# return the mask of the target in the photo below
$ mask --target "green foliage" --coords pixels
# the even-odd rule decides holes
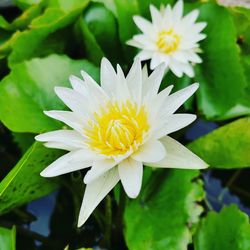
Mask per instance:
[[[207,217],[203,219],[196,235],[194,239],[195,250],[220,250],[224,249],[231,250],[250,250],[250,228],[249,219],[247,215],[242,212],[234,205],[233,205],[229,207],[224,207],[220,213],[210,212],[208,213]]]
[[[0,228],[0,249],[7,250],[15,250],[16,248],[16,231],[14,226],[12,229],[8,229],[1,227]]]
[[[28,132],[37,133],[58,128],[62,125],[59,123],[49,118],[43,114],[43,110],[60,109],[65,108],[64,104],[56,96],[54,90],[54,86],[69,86],[70,84],[68,79],[71,74],[80,76],[80,70],[84,70],[97,79],[99,74],[98,69],[86,60],[72,60],[65,56],[53,55],[43,59],[33,59],[17,65],[13,67],[10,75],[3,79],[0,85],[0,92],[2,93],[0,96],[0,120],[11,130],[17,132]]]
[[[46,148],[41,144],[36,141],[33,145],[20,160],[17,165],[13,168],[0,184],[0,214],[5,213],[11,209],[22,205],[27,203],[33,200],[48,194],[57,188],[58,184],[55,179],[51,180],[44,178],[40,176],[40,172],[53,161],[59,157],[61,153],[57,150],[49,149]]]
[[[153,4],[159,9],[162,5],[173,4],[175,0],[91,0],[13,0],[14,4],[20,9],[20,15],[11,17],[7,14],[0,17],[0,120],[12,136],[6,150],[10,147],[13,152],[21,152],[22,157],[9,173],[4,170],[0,173],[3,178],[0,183],[0,214],[4,214],[33,200],[48,194],[60,186],[60,179],[47,179],[40,176],[40,172],[61,155],[61,151],[46,148],[41,144],[33,141],[35,134],[62,128],[63,124],[45,116],[43,110],[66,110],[65,104],[55,96],[54,86],[71,86],[68,79],[70,75],[80,76],[80,70],[84,70],[99,82],[99,67],[102,57],[106,57],[114,64],[119,63],[126,72],[138,51],[125,43],[134,35],[141,33],[133,21],[133,15],[140,15],[150,20],[149,5]],[[196,71],[194,79],[184,76],[180,79],[168,71],[161,86],[161,90],[174,83],[174,91],[181,89],[196,81],[201,84],[196,96],[189,99],[183,106],[184,111],[188,110],[207,120],[218,121],[223,120],[223,126],[189,144],[188,147],[214,168],[226,169],[237,168],[246,168],[250,166],[250,117],[244,117],[228,123],[229,119],[250,115],[250,10],[243,8],[228,8],[220,6],[214,1],[185,1],[185,14],[195,8],[200,10],[199,21],[208,22],[204,32],[208,37],[200,43],[202,63],[194,66]],[[197,250],[250,250],[250,228],[247,216],[234,206],[226,207],[219,213],[203,211],[207,207],[201,202],[205,194],[199,171],[185,170],[154,170],[147,168],[144,172],[143,190],[136,200],[127,200],[124,216],[124,236],[129,250],[187,250],[190,243]],[[81,171],[71,174],[71,183],[66,185],[72,195],[72,211],[79,210],[83,189]],[[0,249],[15,249],[15,228],[10,230],[0,227]],[[111,218],[108,223],[102,216],[104,206],[95,213],[105,242],[111,229]],[[60,200],[65,200],[64,191],[60,191],[61,195],[55,211],[60,211],[58,217],[65,212],[58,204]],[[113,218],[122,212],[113,204]],[[69,214],[69,225],[74,224],[74,215]],[[84,233],[88,238],[88,233],[84,227],[77,237]],[[93,246],[92,239],[84,245]],[[113,227],[114,232],[122,223]],[[110,215],[111,210],[104,213]],[[66,232],[71,232],[69,226]],[[7,168],[11,169],[12,163]]]
[[[205,136],[189,144],[189,148],[203,159],[209,164],[213,167],[218,168],[241,168],[250,166],[250,157],[249,153],[250,149],[250,118],[246,117],[238,120],[217,129]]]
[[[95,39],[106,56],[108,56],[110,61],[121,62],[122,58],[121,48],[118,35],[118,28],[116,19],[112,12],[104,7],[104,5],[100,4],[92,4],[85,10],[83,14],[83,18],[89,30],[93,35]],[[91,52],[94,48],[90,48]]]
[[[203,61],[202,65],[197,66],[196,78],[200,85],[198,103],[199,107],[208,119],[214,118],[218,119],[231,108],[233,107],[238,100],[242,97],[244,89],[246,85],[246,81],[240,61],[239,52],[236,42],[237,39],[235,26],[228,10],[225,8],[212,3],[209,3],[200,5],[200,20],[207,22],[207,26],[204,32],[208,37],[200,44],[204,54],[202,55]]]
[[[165,171],[157,170],[150,178],[149,182],[142,191],[140,197],[133,201],[129,201],[126,207],[125,214],[125,236],[127,245],[130,250],[147,250],[152,249],[156,250],[160,249],[177,250],[186,250],[191,238],[191,228],[198,220],[199,215],[202,211],[202,207],[196,203],[203,198],[204,193],[202,189],[202,184],[200,180],[192,181],[199,176],[199,171],[183,170],[175,170]]]

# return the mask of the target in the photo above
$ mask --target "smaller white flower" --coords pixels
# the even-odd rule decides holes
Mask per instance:
[[[193,64],[202,62],[201,58],[196,54],[200,51],[198,42],[207,36],[204,34],[200,33],[206,26],[205,22],[194,23],[199,15],[199,10],[194,10],[185,16],[183,18],[183,1],[179,0],[172,9],[170,5],[168,5],[160,11],[156,9],[153,5],[150,6],[150,10],[152,19],[152,23],[145,19],[139,16],[134,16],[134,21],[143,34],[134,35],[132,39],[127,42],[127,44],[141,49],[137,56],[142,60],[147,60],[151,58],[150,67],[153,71],[160,63],[165,63],[167,70],[170,69],[176,76],[181,77],[185,74],[190,77],[194,77],[194,71],[192,65]]]
[[[199,84],[195,84],[170,95],[173,86],[170,86],[159,93],[158,92],[164,73],[165,67],[161,64],[149,77],[146,68],[141,70],[141,63],[137,58],[126,77],[118,64],[116,73],[108,60],[103,59],[101,65],[101,87],[87,73],[82,72],[83,80],[73,76],[69,77],[73,89],[61,87],[55,87],[56,94],[72,111],[45,111],[46,115],[63,122],[73,129],[69,130],[58,130],[36,136],[36,140],[44,142],[47,147],[63,149],[69,152],[55,161],[40,174],[45,177],[51,177],[90,167],[83,180],[87,184],[79,217],[78,225],[81,226],[88,218],[94,209],[101,201],[120,180],[125,191],[130,198],[136,198],[140,192],[143,173],[143,165],[160,168],[173,168],[196,169],[206,168],[207,164],[189,150],[167,135],[188,125],[196,119],[196,115],[188,114],[173,114],[197,89]]]

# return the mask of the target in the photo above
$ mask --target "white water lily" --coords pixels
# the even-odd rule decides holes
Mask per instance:
[[[176,76],[181,77],[185,74],[192,78],[194,75],[192,64],[201,63],[201,58],[196,54],[200,51],[198,42],[206,37],[206,35],[199,33],[205,28],[206,24],[205,22],[194,23],[199,15],[199,10],[194,10],[183,17],[183,1],[181,0],[177,2],[173,8],[169,5],[159,11],[152,4],[150,7],[152,22],[150,22],[144,18],[139,16],[134,16],[134,21],[138,27],[143,33],[141,34],[134,35],[132,39],[127,42],[127,44],[141,49],[137,56],[142,60],[151,60],[150,65],[150,69],[155,69],[160,63],[165,63],[167,70],[170,69]]]
[[[149,77],[146,68],[141,69],[141,62],[136,59],[126,78],[119,65],[117,65],[117,73],[107,59],[103,59],[101,65],[101,87],[86,72],[82,72],[83,80],[73,76],[69,77],[73,89],[62,87],[56,87],[55,92],[64,103],[69,107],[72,111],[45,111],[46,115],[63,122],[74,130],[59,130],[46,133],[36,136],[36,140],[45,142],[45,146],[69,151],[46,168],[40,175],[47,177],[51,177],[90,167],[83,181],[87,184],[79,216],[78,226],[82,225],[101,201],[120,180],[125,191],[129,197],[136,198],[140,192],[143,173],[143,164],[154,167],[167,168],[202,169],[207,167],[206,163],[182,145],[167,135],[188,125],[197,118],[192,114],[172,114],[198,89],[198,83],[194,84],[173,94],[169,95],[173,85],[158,93],[159,87],[164,74],[165,67],[161,64]]]

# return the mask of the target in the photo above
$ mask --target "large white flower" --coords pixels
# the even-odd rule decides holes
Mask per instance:
[[[64,103],[69,107],[72,111],[45,111],[46,115],[63,122],[73,129],[53,131],[36,136],[36,140],[44,142],[47,147],[63,149],[70,151],[55,161],[40,174],[45,177],[51,177],[90,167],[83,181],[87,184],[77,225],[81,226],[87,219],[98,204],[120,180],[128,196],[134,198],[138,196],[141,188],[143,172],[143,165],[162,168],[201,169],[207,167],[206,163],[182,145],[167,135],[188,125],[195,120],[196,116],[192,114],[172,114],[198,89],[198,83],[194,84],[173,94],[169,95],[173,85],[158,93],[159,87],[164,74],[164,65],[160,65],[149,77],[145,67],[142,71],[140,61],[136,59],[126,78],[119,65],[117,65],[117,73],[107,59],[103,59],[101,65],[101,88],[87,73],[82,72],[83,80],[73,76],[69,77],[73,89],[62,87],[56,87],[55,92]]]
[[[192,64],[202,62],[201,58],[196,54],[199,52],[199,46],[198,42],[206,37],[206,35],[199,33],[205,28],[206,24],[205,22],[194,23],[199,15],[199,10],[194,10],[185,16],[183,18],[183,1],[179,0],[173,8],[169,5],[159,11],[151,4],[150,9],[152,19],[152,23],[145,19],[139,16],[134,16],[134,21],[143,34],[137,34],[126,44],[142,49],[137,56],[142,60],[146,60],[151,59],[150,66],[151,69],[155,69],[160,63],[165,63],[167,68],[171,70],[176,76],[181,77],[184,73],[190,77],[194,77],[194,72]]]

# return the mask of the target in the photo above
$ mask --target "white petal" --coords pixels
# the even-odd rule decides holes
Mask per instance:
[[[170,5],[167,5],[165,9],[164,18],[165,29],[167,30],[173,26],[173,13]]]
[[[139,29],[144,33],[149,34],[153,39],[154,37],[154,31],[155,31],[153,26],[152,23],[151,23],[147,20],[146,19],[141,17],[142,16],[133,16],[133,19]]]
[[[85,147],[84,140],[84,139],[81,135],[81,134],[73,130],[56,130],[58,131],[53,131],[38,135],[34,138],[38,141],[45,142],[53,141],[51,142],[59,142],[63,144],[77,148],[81,148]]]
[[[112,96],[112,93],[114,93],[114,88],[116,87],[117,77],[116,73],[113,67],[107,58],[103,58],[101,62],[101,85],[102,87],[109,96]]]
[[[173,8],[173,17],[175,20],[175,22],[180,20],[182,16],[183,12],[183,1],[181,0],[179,0],[175,5]]]
[[[161,139],[161,140],[166,149],[167,153],[166,157],[162,160],[156,163],[145,163],[145,165],[154,167],[165,168],[172,168],[193,169],[203,169],[208,167],[208,165],[201,159],[181,144],[175,140],[167,136]]]
[[[161,61],[159,53],[154,53],[151,60],[150,65],[150,69],[153,70],[159,65],[160,65]]]
[[[196,23],[195,22],[194,27],[195,32],[199,33],[200,32],[207,26],[207,23],[205,22],[198,22],[200,23]]]
[[[164,147],[160,141],[154,139],[150,139],[152,140],[149,140],[144,144],[132,155],[130,156],[135,160],[141,162],[157,162],[164,158],[166,156],[166,152]]]
[[[81,120],[75,113],[68,111],[52,110],[50,111],[44,111],[44,113],[48,116],[52,118],[60,121],[64,123],[74,129],[80,133],[84,130],[84,126],[85,122],[84,123],[83,116]]]
[[[187,63],[183,66],[183,70],[185,74],[191,78],[195,77],[194,76],[194,70],[192,66],[188,63]]]
[[[120,102],[123,103],[130,99],[131,99],[130,89],[129,88],[129,84],[125,77],[123,72],[119,64],[117,64],[117,81],[115,86],[114,87],[115,91],[116,90],[115,98]]]
[[[85,168],[90,167],[92,163],[92,159],[90,158],[94,157],[88,152],[90,151],[83,150],[79,150],[77,151],[73,151],[66,154],[62,156],[52,163],[46,168],[41,172],[41,176],[46,177],[52,177],[60,175],[78,170]]]
[[[118,166],[119,174],[121,181],[125,191],[130,198],[136,198],[138,195],[140,191],[142,183],[143,171],[143,166],[141,162],[138,162],[130,158],[128,158],[120,163]]]
[[[151,58],[153,54],[152,51],[143,50],[139,52],[136,56],[137,57],[142,61],[147,60]]]
[[[163,111],[165,115],[173,114],[189,97],[193,95],[196,90],[198,89],[199,85],[198,83],[195,83],[191,85],[172,94],[167,98],[164,104],[165,109]]]
[[[143,67],[142,72],[142,85],[148,78],[148,69],[146,63]]]
[[[51,142],[44,143],[44,146],[48,148],[61,149],[61,150],[72,151],[79,149],[80,148],[69,145],[64,144],[66,143],[57,142],[49,141]]]
[[[144,45],[139,42],[134,40],[135,39],[131,39],[127,41],[126,42],[127,46],[128,45],[142,49],[146,48],[145,47]]]
[[[104,89],[99,86],[96,82],[89,74],[84,71],[81,71],[82,76],[84,80],[83,82],[86,87],[87,89],[88,87],[88,93],[90,99],[91,97],[91,105],[100,105],[104,104],[110,100],[109,96],[107,94],[104,90]]]
[[[94,161],[92,167],[87,173],[84,178],[84,183],[87,184],[91,182],[102,175],[106,172],[118,164],[112,159],[104,159],[99,161]]]
[[[201,63],[202,61],[202,60],[195,52],[188,50],[190,51],[186,51],[187,56],[189,61],[193,62],[194,63]]]
[[[86,187],[81,207],[78,222],[78,227],[82,226],[89,217],[93,211],[103,199],[113,188],[118,182],[119,181],[119,177],[117,168],[114,168],[109,171],[94,181],[88,184]]]
[[[148,118],[151,125],[155,123],[158,127],[158,121],[156,118],[160,112],[161,113],[162,113],[162,109],[164,109],[163,105],[167,99],[173,87],[173,85],[171,85],[169,86],[163,90],[149,102],[147,106],[148,110],[148,114],[149,116]],[[147,103],[147,100],[144,101]]]
[[[72,89],[64,87],[56,87],[54,88],[57,95],[71,110],[79,114],[86,115],[89,111],[87,107],[88,107],[88,103],[85,100],[79,93]]]
[[[162,16],[161,14],[154,5],[150,5],[150,11],[152,19],[153,26],[154,24],[156,27],[159,26],[159,25],[162,21]]]
[[[143,34],[133,35],[133,40],[137,42],[142,45],[141,47],[146,50],[157,50],[157,47],[155,41],[150,38],[146,35]]]
[[[196,20],[197,19],[199,14],[199,10],[196,9],[194,10],[189,13],[184,17],[183,16],[182,22],[186,23],[188,25],[193,24]]]
[[[183,75],[182,63],[181,63],[177,61],[172,59],[169,64],[169,67],[172,72],[178,77],[182,77]]]
[[[162,63],[154,70],[148,78],[143,84],[143,95],[149,94],[151,96],[155,96],[158,92],[160,85],[164,76],[165,71],[166,67],[164,63]]]
[[[157,128],[155,134],[154,132],[154,137],[158,139],[168,134],[172,133],[181,129],[187,126],[193,122],[196,118],[196,115],[190,114],[175,114],[167,117],[165,122],[162,124],[160,128]]]
[[[126,78],[129,89],[131,94],[134,101],[139,104],[141,103],[142,93],[142,74],[141,63],[139,59],[137,58],[136,58]]]
[[[172,52],[172,57],[177,61],[184,63],[187,63],[188,61],[188,56],[187,58],[186,53],[179,50],[175,51],[173,54]]]

